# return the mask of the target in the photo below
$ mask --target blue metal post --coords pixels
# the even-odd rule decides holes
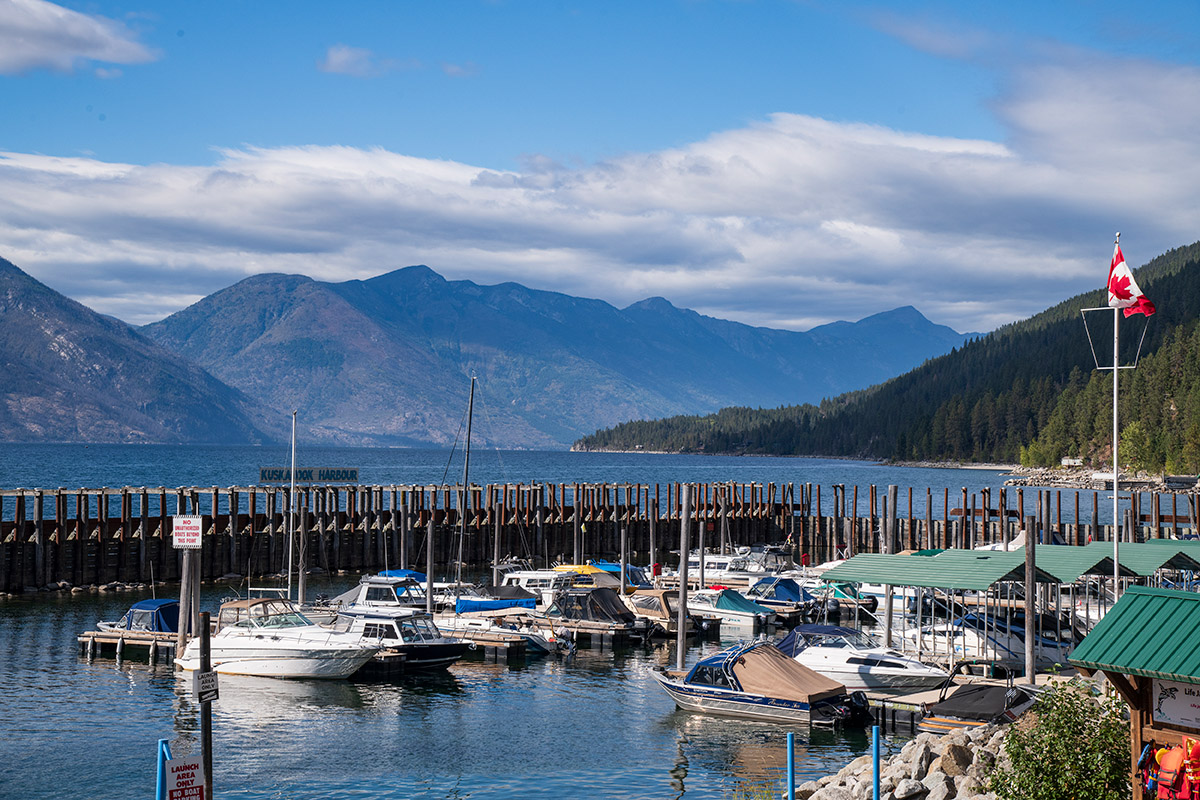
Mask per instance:
[[[172,758],[168,740],[162,739],[158,741],[157,766],[156,800],[165,800],[166,786],[166,762]]]
[[[794,732],[788,732],[787,737],[787,768],[786,772],[787,788],[786,794],[787,800],[795,800],[795,772],[794,749]]]
[[[879,739],[880,727],[876,725],[872,727],[872,748],[873,770],[873,800],[880,800],[880,744]]]

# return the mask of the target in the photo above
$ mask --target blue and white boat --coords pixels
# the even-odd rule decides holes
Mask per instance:
[[[684,674],[658,666],[650,672],[680,708],[695,712],[785,723],[844,724],[865,724],[870,718],[866,697],[860,693],[848,694],[844,686],[803,666],[764,639],[730,648],[700,661]]]
[[[96,626],[103,631],[131,631],[161,633],[176,633],[178,629],[179,601],[171,599],[144,599],[134,603],[118,621],[99,621]]]

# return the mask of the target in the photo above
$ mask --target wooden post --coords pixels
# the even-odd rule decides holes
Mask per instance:
[[[887,532],[886,553],[894,553],[899,549],[897,531],[898,507],[898,486],[893,484],[887,487]]]
[[[34,504],[33,512],[34,516],[34,543],[35,563],[34,567],[35,581],[40,588],[49,583],[47,571],[47,562],[45,550],[44,501],[43,489],[36,489],[33,496]]]
[[[678,571],[679,579],[679,606],[677,610],[676,667],[681,672],[685,667],[688,576],[688,554],[690,550],[691,488],[687,483],[682,488],[682,498],[683,506],[680,518],[680,562]]]

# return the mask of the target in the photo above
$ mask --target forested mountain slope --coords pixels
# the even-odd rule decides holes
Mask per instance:
[[[1104,442],[1111,434],[1111,407],[1099,399],[1111,395],[1111,372],[1098,373],[1079,310],[1106,304],[1103,288],[1069,299],[1029,319],[1005,327],[885,383],[822,403],[766,409],[728,408],[711,415],[627,423],[578,440],[576,448],[798,454],[929,460],[1056,462],[1061,455],[1081,456],[1097,461],[1109,457]],[[1200,355],[1195,333],[1200,294],[1200,242],[1165,253],[1136,272],[1140,286],[1157,305],[1158,313],[1147,321],[1138,315],[1122,322],[1122,363],[1131,363],[1141,346],[1142,361],[1137,371],[1122,371],[1122,419],[1142,427],[1129,429],[1131,447],[1141,455],[1140,464],[1153,469],[1168,464],[1178,469],[1200,468],[1187,454],[1200,450],[1200,419],[1195,418],[1192,365]],[[1112,314],[1103,312],[1088,316],[1088,325],[1102,364],[1111,362]]]

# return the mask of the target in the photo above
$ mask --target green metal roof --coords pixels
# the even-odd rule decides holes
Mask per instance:
[[[1141,543],[1129,543],[1121,542],[1118,551],[1122,567],[1130,569],[1139,576],[1148,577],[1165,568],[1188,570],[1200,570],[1200,553],[1189,554],[1183,547]],[[1112,542],[1092,542],[1083,548],[1111,555],[1113,548]],[[1111,560],[1109,572],[1111,575]],[[1181,544],[1176,541],[1174,545]]]
[[[1077,667],[1200,684],[1200,594],[1132,585],[1071,654],[1069,661]]]
[[[1066,545],[1036,545],[1035,561],[1037,566],[1056,577],[1061,584],[1072,584],[1085,575],[1098,575],[1111,576],[1113,572],[1111,543],[1107,550],[1097,548]],[[1132,578],[1140,577],[1140,574],[1122,563],[1121,576]]]
[[[1024,552],[948,550],[934,557],[893,554],[859,554],[822,574],[822,580],[836,582],[874,583],[886,585],[983,591],[999,581],[1024,581]],[[1037,569],[1035,577],[1040,582],[1057,582],[1055,578],[1044,571]]]

